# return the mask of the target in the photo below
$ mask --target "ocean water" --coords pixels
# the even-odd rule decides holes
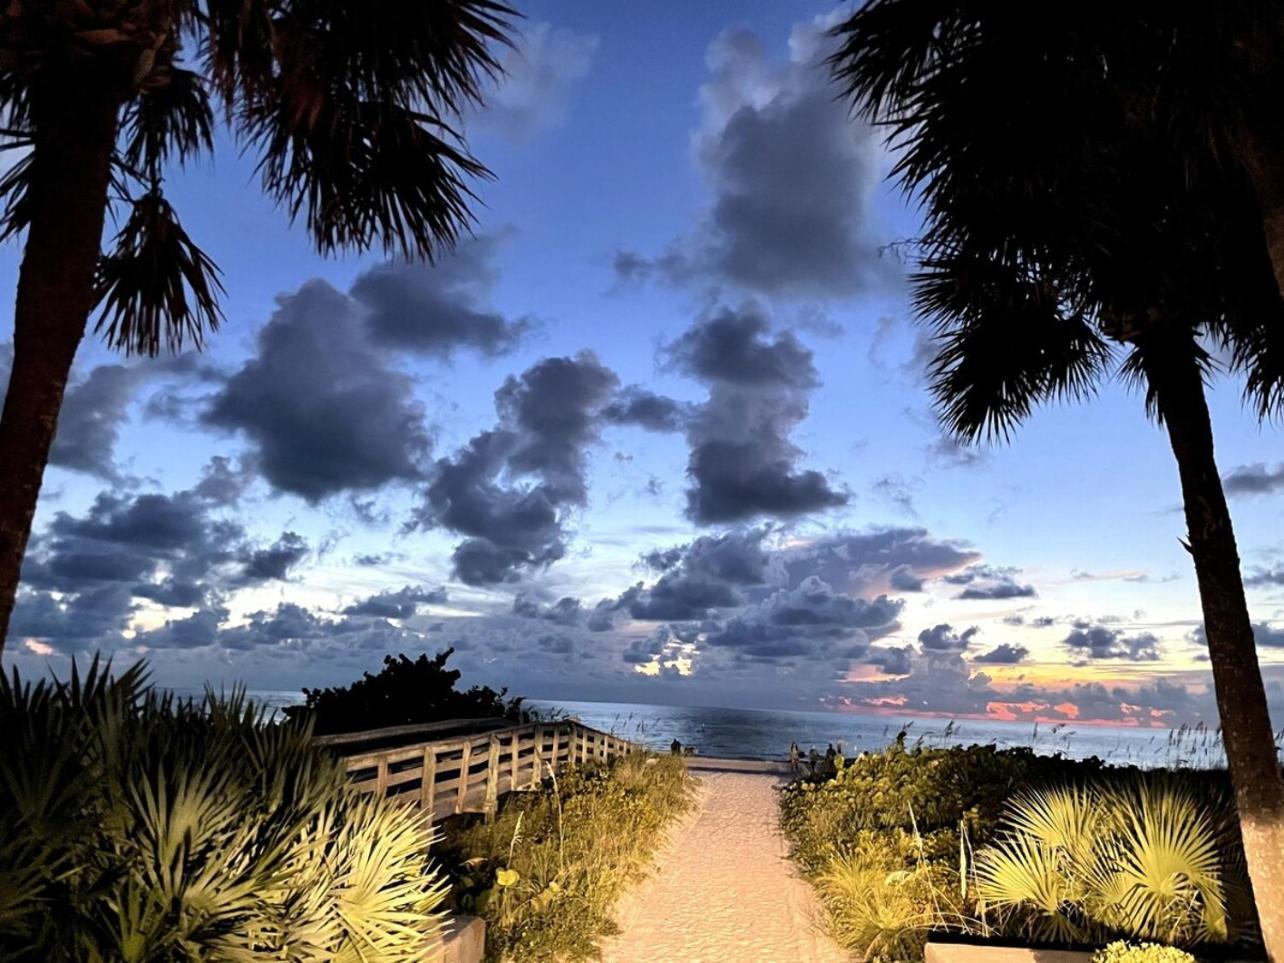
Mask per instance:
[[[667,706],[623,703],[529,700],[525,704],[548,715],[576,717],[588,725],[666,752],[674,739],[705,756],[759,759],[783,759],[795,740],[806,754],[812,747],[823,753],[831,743],[849,755],[886,748],[904,730],[906,744],[943,745],[993,744],[1002,748],[1026,746],[1045,754],[1059,753],[1075,758],[1095,757],[1120,765],[1192,767],[1204,768],[1225,765],[1218,732],[1208,729],[1128,728],[1091,725],[1038,725],[1002,722],[863,715],[852,713]],[[303,695],[296,690],[251,690],[249,696],[272,709],[300,703]]]
[[[1224,765],[1219,734],[1212,730],[1028,724],[984,721],[889,717],[844,713],[641,705],[637,704],[527,700],[530,706],[579,718],[584,724],[666,751],[675,739],[704,756],[763,759],[786,757],[791,742],[796,741],[805,754],[813,747],[823,753],[831,743],[849,755],[886,748],[904,731],[906,745],[921,744],[931,746],[993,744],[1002,748],[1027,746],[1044,754],[1060,753],[1073,758],[1097,757],[1116,764],[1145,767],[1172,766],[1205,768]]]

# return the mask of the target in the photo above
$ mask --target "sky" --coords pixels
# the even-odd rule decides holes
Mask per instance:
[[[963,448],[941,434],[925,380],[930,341],[910,312],[899,242],[916,235],[917,213],[886,178],[893,161],[879,134],[849,116],[820,68],[836,12],[830,4],[746,2],[637,7],[548,0],[524,3],[520,45],[504,55],[508,73],[460,126],[494,179],[476,184],[475,232],[431,266],[366,255],[327,259],[259,192],[253,159],[222,135],[213,156],[171,174],[165,186],[187,229],[223,269],[225,322],[201,352],[149,360],[116,356],[91,336],[81,348],[45,481],[4,662],[36,676],[102,652],[122,664],[144,657],[161,685],[245,684],[258,691],[341,684],[378,668],[385,655],[453,649],[464,678],[533,697],[1139,725],[1216,724],[1195,582],[1185,549],[1176,470],[1165,439],[1127,385],[1106,383],[1093,403],[1040,409],[1006,445]],[[1255,420],[1234,377],[1220,376],[1211,397],[1218,452],[1238,533],[1261,659],[1279,725],[1284,725],[1284,458],[1278,426]],[[12,291],[21,250],[0,248],[0,287]],[[11,314],[0,315],[0,372],[8,365]]]

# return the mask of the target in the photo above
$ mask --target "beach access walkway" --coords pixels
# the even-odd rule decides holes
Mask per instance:
[[[622,932],[604,942],[602,959],[608,963],[842,963],[852,959],[824,933],[821,910],[809,885],[797,875],[778,825],[778,787],[786,778],[771,765],[692,759],[692,770],[700,782],[695,806],[672,831],[651,875],[623,896],[615,916]]]

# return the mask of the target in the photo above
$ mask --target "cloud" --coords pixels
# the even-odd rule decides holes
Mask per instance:
[[[519,594],[513,601],[512,613],[524,618],[548,621],[568,627],[580,625],[584,618],[584,612],[580,600],[572,597],[563,597],[553,604],[546,606],[527,596]]]
[[[565,555],[567,511],[585,505],[587,452],[599,439],[601,412],[618,387],[618,378],[589,351],[575,356],[543,359],[518,377],[509,377],[494,395],[499,421],[495,428],[478,434],[453,456],[437,460],[412,524],[432,528],[444,528],[465,536],[452,555],[456,577],[468,584],[483,585],[518,580],[523,572],[550,564]]]
[[[1252,628],[1256,645],[1262,648],[1284,648],[1284,627],[1277,627],[1265,622],[1253,623]],[[1206,631],[1204,625],[1199,625],[1192,631],[1192,638],[1195,643],[1201,646],[1207,646]]]
[[[239,581],[245,584],[253,584],[273,580],[285,580],[292,569],[304,559],[309,549],[307,541],[295,532],[284,532],[274,544],[267,548],[247,551],[242,557],[243,565]]]
[[[1269,494],[1284,486],[1284,464],[1277,465],[1273,470],[1261,462],[1237,467],[1225,476],[1222,481],[1226,494],[1233,496],[1240,495],[1256,495]]]
[[[833,488],[821,472],[795,468],[802,453],[789,439],[793,430],[808,414],[808,393],[819,383],[810,352],[789,331],[770,337],[767,320],[756,305],[747,304],[738,310],[723,308],[704,317],[664,350],[669,365],[706,383],[709,397],[688,419],[687,435],[691,450],[687,472],[692,484],[687,493],[687,515],[698,524],[736,522],[764,516],[785,518],[845,505],[849,495]]]
[[[483,235],[463,241],[434,264],[414,263],[393,263],[376,266],[358,276],[351,289],[352,298],[365,309],[364,321],[373,344],[448,360],[460,349],[470,349],[487,356],[497,356],[513,350],[532,325],[530,318],[509,319],[483,304],[499,274],[492,264],[502,236]]]
[[[635,425],[649,431],[663,433],[680,431],[687,423],[692,413],[693,406],[652,392],[640,386],[629,386],[618,393],[614,400],[602,411],[605,420],[614,424]]]
[[[1081,628],[1074,628],[1061,643],[1076,656],[1092,660],[1115,659],[1138,661],[1154,661],[1159,659],[1158,640],[1153,634],[1145,632],[1127,637],[1120,631],[1099,624]]]
[[[514,140],[523,140],[540,131],[562,125],[566,120],[571,90],[575,83],[588,75],[598,47],[598,37],[552,26],[545,22],[534,22],[525,27],[516,47],[504,51],[500,57],[502,75],[484,97],[485,106],[471,118],[477,126],[500,133]]]
[[[961,572],[945,576],[943,582],[966,586],[955,598],[965,600],[1000,600],[1037,597],[1037,592],[1032,585],[1018,583],[1014,577],[1020,570],[1014,568],[996,567],[985,565],[973,565]]]
[[[951,652],[961,652],[967,649],[970,642],[980,631],[975,625],[959,633],[951,625],[943,623],[919,632],[918,641],[924,650]]]
[[[419,462],[431,446],[421,410],[413,398],[411,378],[393,369],[367,342],[360,312],[353,302],[322,281],[310,281],[293,294],[279,298],[277,310],[258,335],[258,353],[226,381],[203,415],[206,424],[241,432],[253,443],[258,467],[269,482],[314,504],[338,492],[371,490],[393,481],[409,481],[421,477]]]
[[[972,657],[972,662],[986,664],[1016,664],[1021,662],[1029,655],[1029,650],[1025,646],[1002,643],[984,653],[978,654]]]
[[[342,614],[356,616],[370,616],[387,619],[403,620],[415,615],[420,605],[440,605],[447,602],[448,596],[444,588],[436,588],[430,589],[424,586],[412,586],[408,585],[398,590],[386,590],[367,597],[344,608]]]
[[[868,198],[880,180],[878,139],[836,99],[822,62],[828,50],[825,22],[817,21],[796,26],[790,38],[790,60],[782,64],[769,57],[760,38],[744,28],[727,29],[713,41],[706,56],[710,77],[700,90],[704,121],[694,139],[695,157],[713,196],[694,233],[676,240],[656,258],[623,250],[616,256],[616,273],[622,281],[654,276],[673,284],[728,284],[760,293],[844,296],[888,285],[900,271],[890,259],[881,258]]]
[[[1259,567],[1245,579],[1245,585],[1249,587],[1284,586],[1284,568],[1264,569]]]
[[[978,562],[981,554],[963,543],[933,538],[924,528],[891,527],[861,532],[837,532],[799,545],[782,560],[790,584],[796,585],[809,575],[816,574],[839,590],[854,594],[893,589],[900,591],[918,591],[925,579],[950,575]]]

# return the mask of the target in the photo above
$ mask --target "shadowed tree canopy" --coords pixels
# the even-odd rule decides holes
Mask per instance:
[[[15,312],[13,362],[0,425],[0,462],[6,469],[6,497],[0,505],[0,645],[6,634],[27,539],[70,368],[91,315],[97,310],[96,329],[113,348],[149,355],[200,343],[220,322],[218,268],[185,230],[164,192],[165,171],[210,151],[220,121],[256,163],[262,189],[292,222],[303,224],[321,254],[376,249],[407,258],[430,258],[470,226],[471,180],[489,175],[452,126],[499,70],[498,52],[510,39],[514,10],[490,0],[88,0],[12,0],[0,13],[0,146],[18,157],[0,179],[0,238],[25,237]],[[120,229],[103,250],[103,225],[109,210]]]
[[[1214,455],[1204,384],[1221,371],[1237,376],[1259,417],[1277,415],[1284,404],[1284,309],[1277,277],[1284,277],[1284,259],[1271,263],[1275,225],[1274,179],[1284,188],[1284,163],[1272,174],[1268,148],[1279,134],[1281,18],[1275,5],[1074,2],[1035,5],[987,0],[873,0],[834,30],[842,45],[831,60],[834,77],[859,112],[885,127],[895,158],[893,173],[924,213],[923,234],[911,244],[919,262],[912,279],[914,307],[935,334],[931,386],[943,424],[961,439],[1004,438],[1042,401],[1090,398],[1103,379],[1119,374],[1143,390],[1147,412],[1167,430],[1181,479],[1189,541],[1199,584],[1218,704],[1253,883],[1259,894],[1284,893],[1284,794],[1230,518]],[[1268,952],[1284,959],[1284,908],[1262,901],[1259,911]]]
[[[521,697],[505,699],[507,691],[475,686],[461,692],[455,688],[460,678],[460,671],[444,667],[455,649],[449,648],[430,658],[424,653],[413,661],[405,655],[385,656],[383,669],[377,674],[365,673],[362,678],[347,686],[319,689],[304,689],[305,705],[288,707],[284,711],[289,719],[312,718],[315,732],[319,735],[367,730],[393,726],[461,719],[506,718],[518,723],[525,720]]]

